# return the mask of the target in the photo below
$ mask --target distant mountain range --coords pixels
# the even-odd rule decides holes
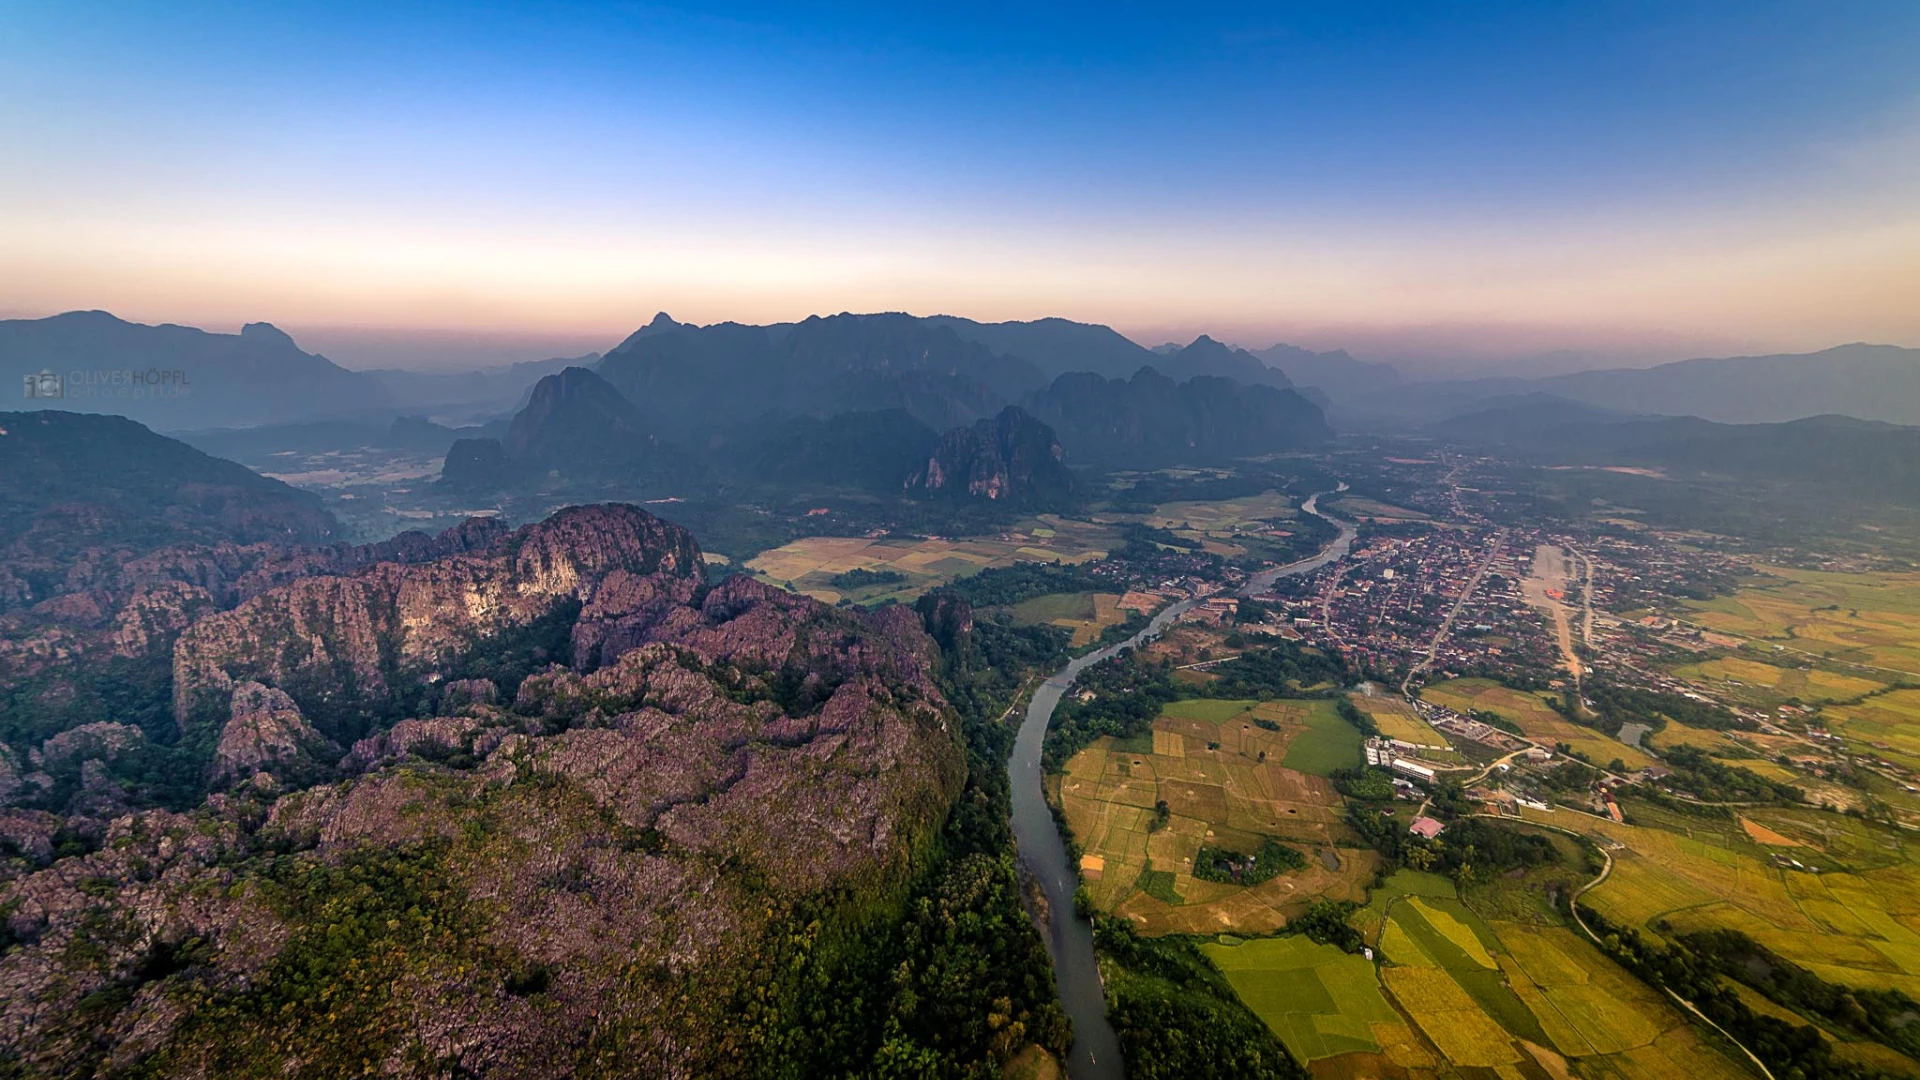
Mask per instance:
[[[1264,363],[1286,372],[1296,386],[1317,388],[1336,400],[1350,399],[1398,386],[1403,381],[1400,372],[1389,364],[1356,360],[1343,350],[1317,352],[1282,343],[1250,353]]]
[[[161,430],[225,427],[364,414],[392,409],[392,395],[380,381],[300,350],[289,336],[267,323],[248,323],[238,335],[216,334],[184,326],[131,324],[102,311],[81,311],[35,320],[0,320],[0,374],[23,407],[124,415]]]
[[[1897,423],[1920,423],[1920,349],[1854,343],[1815,353],[1688,360],[1653,367],[1586,371],[1549,377],[1410,381],[1390,365],[1283,344],[1247,351],[1204,336],[1147,350],[1108,327],[1058,318],[989,324],[951,315],[841,314],[766,326],[681,324],[663,313],[608,352],[455,372],[351,371],[299,348],[287,335],[265,323],[248,324],[239,334],[216,334],[174,325],[146,326],[92,310],[33,320],[0,320],[0,369],[25,406],[128,415],[167,432],[345,420],[376,429],[409,412],[478,423],[519,410],[537,381],[572,366],[593,370],[621,392],[659,438],[712,444],[754,442],[785,418],[902,410],[937,432],[995,416],[1009,404],[1027,404],[1062,375],[1086,373],[1124,381],[1148,365],[1181,383],[1198,376],[1227,377],[1245,385],[1294,390],[1327,410],[1340,429],[1402,429],[1480,407],[1494,398],[1538,392],[1625,412],[1695,416],[1726,423],[1777,422],[1827,413]]]
[[[127,418],[47,410],[0,413],[0,610],[40,600],[65,581],[75,560],[90,549],[121,556],[140,555],[164,546],[221,541],[314,544],[334,538],[340,529],[317,497],[162,436]]]
[[[510,489],[555,479],[562,484],[623,479],[639,481],[665,478],[684,483],[699,479],[700,467],[675,447],[664,446],[654,432],[651,419],[598,374],[585,368],[569,367],[540,379],[531,392],[526,406],[516,413],[503,437],[460,439],[449,450],[442,477],[451,487],[479,491]]]
[[[1333,435],[1320,408],[1297,392],[1268,385],[1250,385],[1228,377],[1204,374],[1178,381],[1150,365],[1124,380],[1083,373],[1062,375],[1028,403],[1034,415],[1054,427],[1074,462],[1126,468],[1157,468],[1175,464],[1212,463],[1306,447],[1326,440]],[[1167,360],[1177,362],[1190,348]]]
[[[937,430],[962,425],[993,415],[1047,380],[1037,365],[961,338],[951,326],[898,314],[817,316],[800,323],[758,327],[726,322],[704,327],[678,323],[663,313],[607,354],[596,370],[643,412],[654,431],[673,439],[703,438],[772,417],[901,408]]]
[[[1103,365],[1128,358],[1101,330],[1068,323],[980,325],[952,319],[840,315],[773,327],[682,325],[663,313],[610,352],[595,371],[572,367],[541,379],[503,439],[462,439],[448,452],[441,479],[453,488],[484,492],[618,479],[690,486],[715,469],[748,483],[831,485],[871,491],[1055,505],[1070,497],[1075,486],[1069,465],[1140,468],[1229,460],[1310,446],[1332,436],[1320,408],[1289,386],[1285,374],[1205,336],[1157,361],[1186,375],[1180,380],[1143,365],[1127,380],[1074,371],[1046,380],[1039,366],[962,338],[955,327],[1012,341],[1051,337],[1106,351]]]
[[[1920,428],[1828,415],[1776,423],[1726,424],[1698,418],[1630,415],[1539,393],[1495,402],[1492,408],[1463,414],[1434,425],[1433,431],[1451,441],[1493,447],[1545,463],[1645,467],[1676,474],[1754,482],[1816,485],[1826,494],[1920,505]]]
[[[1589,371],[1536,379],[1496,378],[1399,384],[1334,399],[1342,428],[1397,429],[1483,408],[1501,399],[1537,393],[1627,413],[1698,417],[1722,423],[1773,423],[1824,415],[1839,415],[1898,424],[1920,424],[1920,349],[1854,343],[1814,353],[1688,360],[1651,367]]]
[[[1828,414],[1905,424],[1920,424],[1920,350],[1883,345],[1849,344],[1813,353],[1688,360],[1648,368],[1588,371],[1533,381],[1536,388],[1566,398],[1621,411],[1695,416],[1728,423],[1770,423]]]
[[[466,371],[430,372],[376,368],[363,373],[383,384],[396,408],[435,412],[456,411],[476,416],[509,412],[524,406],[531,387],[545,376],[572,367],[591,367],[602,358],[598,352],[576,357],[521,362]]]

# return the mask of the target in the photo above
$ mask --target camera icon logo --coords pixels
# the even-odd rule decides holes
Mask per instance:
[[[44,369],[38,374],[29,374],[24,377],[24,396],[28,399],[60,399],[65,397],[64,391],[65,383],[62,377],[50,369]]]

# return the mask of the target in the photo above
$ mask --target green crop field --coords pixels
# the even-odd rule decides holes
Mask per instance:
[[[1673,673],[1710,689],[1730,699],[1765,706],[1776,705],[1791,698],[1808,702],[1850,699],[1883,688],[1884,682],[1852,675],[1817,669],[1809,663],[1777,664],[1763,662],[1743,656],[1730,656],[1676,668]]]
[[[1094,642],[1105,628],[1125,622],[1126,613],[1118,609],[1119,595],[1110,593],[1078,592],[1046,594],[1026,600],[1012,607],[1011,611],[1016,625],[1027,626],[1044,624],[1058,626],[1073,633],[1071,644],[1077,647]]]
[[[1317,700],[1305,703],[1308,707],[1302,719],[1307,728],[1289,744],[1283,763],[1286,767],[1310,775],[1324,777],[1339,769],[1353,767],[1361,763],[1364,738],[1358,730],[1339,716],[1333,700]]]
[[[1247,941],[1235,945],[1207,944],[1201,947],[1249,1007],[1303,1060],[1314,1060],[1348,1052],[1382,1050],[1373,1026],[1404,1026],[1405,1022],[1383,997],[1371,962],[1298,936]]]
[[[1252,700],[1214,699],[1191,699],[1171,702],[1163,707],[1162,712],[1164,716],[1215,723],[1223,722],[1252,712],[1260,702]]]

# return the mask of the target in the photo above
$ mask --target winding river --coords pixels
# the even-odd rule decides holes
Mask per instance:
[[[1048,944],[1062,1004],[1073,1024],[1074,1040],[1066,1065],[1070,1080],[1122,1080],[1125,1071],[1117,1036],[1107,1020],[1104,993],[1095,958],[1090,923],[1076,915],[1072,900],[1079,879],[1044,797],[1041,752],[1050,717],[1068,688],[1083,670],[1154,637],[1198,601],[1186,599],[1158,613],[1143,630],[1127,640],[1076,659],[1047,679],[1034,693],[1019,731],[1009,766],[1012,784],[1012,822],[1020,858],[1041,885],[1049,906]],[[1356,534],[1352,525],[1319,512],[1316,493],[1301,508],[1338,526],[1339,536],[1316,556],[1256,574],[1241,593],[1249,597],[1268,590],[1280,577],[1309,572],[1346,555]]]

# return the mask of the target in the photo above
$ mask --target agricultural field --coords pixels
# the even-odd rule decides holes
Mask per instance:
[[[1773,664],[1739,656],[1730,656],[1675,668],[1673,674],[1707,688],[1725,700],[1767,708],[1794,699],[1807,703],[1851,699],[1883,688],[1884,683],[1857,676],[1818,669],[1810,664]]]
[[[1643,768],[1655,762],[1643,751],[1607,736],[1597,730],[1573,723],[1550,708],[1542,694],[1511,689],[1487,679],[1467,678],[1432,684],[1420,690],[1422,699],[1465,713],[1478,709],[1495,713],[1517,724],[1529,737],[1552,746],[1566,744],[1602,767],[1617,757],[1630,769]]]
[[[1128,613],[1118,608],[1119,594],[1081,592],[1049,594],[1031,598],[1016,605],[1011,609],[1016,625],[1025,626],[1046,624],[1065,628],[1072,632],[1071,646],[1078,647],[1093,643],[1107,627],[1125,623]]]
[[[1920,678],[1920,573],[1841,573],[1766,567],[1762,576],[1733,595],[1689,604],[1680,616],[1709,629],[1767,642],[1806,655],[1881,669],[1855,671],[1856,676],[1869,679],[1907,677]]]
[[[1798,739],[1747,731],[1723,731],[1688,727],[1677,723],[1668,723],[1665,727],[1646,736],[1645,743],[1659,753],[1680,745],[1692,746],[1724,759],[1725,764],[1745,769],[1767,779],[1798,786],[1807,791],[1809,800],[1817,805],[1821,800],[1814,797],[1814,792],[1823,791],[1829,786],[1772,760],[1780,753],[1805,753],[1806,745]],[[1843,806],[1849,805],[1851,800],[1842,797],[1831,800]]]
[[[1579,831],[1608,846],[1615,862],[1611,876],[1583,899],[1605,917],[1659,936],[1657,925],[1663,921],[1677,931],[1715,928],[1738,929],[1778,954],[1835,983],[1852,987],[1894,989],[1920,997],[1920,866],[1900,830],[1852,817],[1808,808],[1752,807],[1729,819],[1686,818],[1635,803],[1628,811],[1637,824],[1620,824],[1567,810],[1525,812],[1526,818]],[[1773,865],[1775,855],[1801,862],[1806,870]]]
[[[1388,523],[1430,520],[1430,516],[1420,511],[1343,493],[1327,507],[1338,516],[1344,516],[1355,520]]]
[[[1275,545],[1293,534],[1289,524],[1300,516],[1291,498],[1276,491],[1255,496],[1204,502],[1178,502],[1163,504],[1145,518],[1145,524],[1167,529],[1188,540],[1198,541],[1205,552],[1230,558],[1251,554],[1264,558],[1282,558],[1294,555],[1284,544]]]
[[[1218,966],[1238,995],[1299,1058],[1308,1062],[1348,1053],[1382,1054],[1401,1067],[1434,1068],[1436,1059],[1422,1047],[1407,1021],[1385,999],[1372,961],[1296,936],[1203,944],[1202,951]]]
[[[1203,502],[1174,502],[1161,505],[1146,519],[1146,524],[1160,528],[1206,534],[1228,534],[1262,528],[1271,520],[1295,518],[1298,513],[1291,498],[1277,491],[1242,498]]]
[[[745,564],[760,579],[834,604],[844,597],[866,605],[890,599],[908,601],[937,585],[987,569],[1025,561],[1077,563],[1101,559],[1118,539],[1113,528],[1042,514],[997,537],[900,539],[857,537],[808,537],[762,553]],[[895,572],[906,577],[904,582],[844,592],[832,586],[831,578],[854,569]]]
[[[1868,698],[1858,704],[1826,707],[1819,714],[1831,730],[1845,738],[1852,752],[1885,757],[1909,768],[1920,768],[1920,690],[1898,690]]]
[[[1418,713],[1401,698],[1383,695],[1356,695],[1352,699],[1355,706],[1372,720],[1382,736],[1422,746],[1447,747],[1451,745],[1449,740],[1420,717]]]
[[[1070,759],[1057,791],[1072,833],[1083,850],[1081,873],[1097,908],[1129,917],[1143,933],[1264,933],[1277,929],[1316,898],[1361,900],[1377,858],[1371,850],[1360,848],[1345,821],[1342,800],[1330,782],[1299,764],[1323,771],[1358,760],[1358,734],[1324,701],[1234,701],[1203,699],[1170,703],[1155,723],[1150,738],[1124,744],[1110,738],[1097,741]],[[1251,854],[1270,836],[1305,853],[1308,865],[1249,887],[1194,878],[1192,861],[1205,845]],[[1156,802],[1169,805],[1165,824],[1154,827]]]
[[[1224,645],[1228,631],[1217,625],[1184,621],[1175,623],[1144,647],[1144,655],[1155,661],[1168,661],[1179,667],[1235,655],[1242,650]],[[1180,671],[1175,676],[1195,682],[1213,681],[1214,676],[1204,671]]]
[[[1425,1077],[1487,1070],[1479,1075],[1509,1077],[1605,1076],[1631,1080],[1733,1080],[1747,1073],[1703,1040],[1674,1006],[1608,959],[1576,930],[1563,925],[1542,896],[1547,878],[1563,885],[1573,868],[1563,866],[1471,888],[1463,900],[1451,879],[1403,870],[1386,880],[1353,920],[1376,955],[1372,961],[1297,937],[1248,941],[1231,938],[1202,946],[1243,999],[1317,1075],[1326,1079],[1390,1075]],[[1570,839],[1555,842],[1578,855]]]
[[[1282,765],[1316,777],[1325,777],[1340,769],[1358,766],[1363,762],[1364,735],[1339,716],[1335,702],[1321,699],[1287,704],[1297,708],[1289,717],[1304,725],[1304,729],[1289,741]]]

